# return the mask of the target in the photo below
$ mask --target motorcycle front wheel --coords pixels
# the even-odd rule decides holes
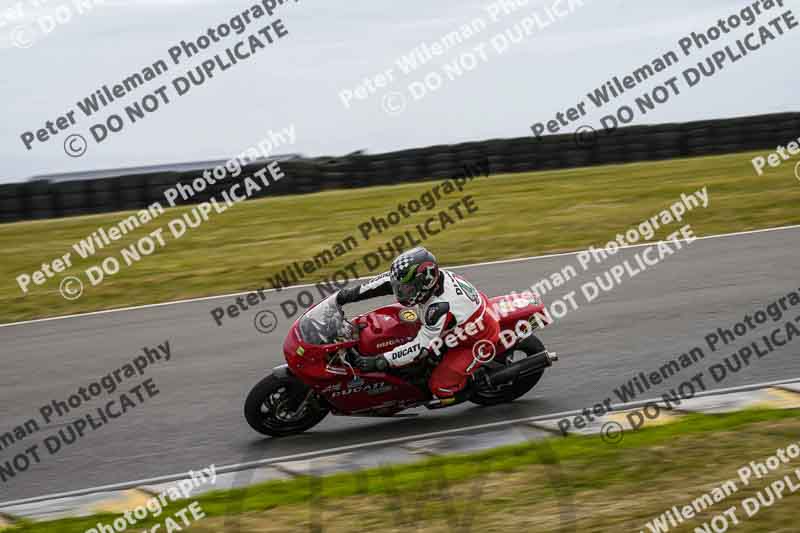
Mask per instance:
[[[278,377],[272,374],[262,379],[251,391],[245,400],[244,413],[247,422],[256,431],[267,436],[278,437],[301,433],[316,425],[328,415],[329,409],[321,403],[315,392],[293,376]]]

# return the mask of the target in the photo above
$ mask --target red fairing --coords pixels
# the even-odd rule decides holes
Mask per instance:
[[[499,322],[502,330],[514,330],[520,320],[529,322],[537,326],[545,327],[551,323],[549,314],[545,311],[545,306],[539,296],[529,291],[526,291],[520,294],[514,293],[507,295],[490,298],[490,306],[488,310]]]
[[[325,397],[335,410],[343,414],[356,414],[363,413],[389,415],[430,399],[427,391],[415,386],[396,376],[380,372],[366,373],[341,364],[336,357],[337,351],[354,346],[364,355],[375,355],[388,351],[393,347],[413,339],[421,326],[415,311],[396,304],[377,309],[367,314],[358,316],[351,321],[359,332],[359,341],[325,345],[315,345],[304,342],[299,335],[298,319],[292,327],[284,343],[284,355],[291,370],[296,376]]]
[[[374,355],[387,352],[398,346],[414,339],[419,331],[421,324],[416,312],[399,304],[393,304],[375,310],[358,318],[357,324],[363,324],[364,328],[361,333],[358,349],[363,355]]]
[[[323,396],[338,414],[391,415],[404,409],[421,404],[433,398],[427,388],[410,384],[400,377],[385,373],[365,373],[341,362],[340,355],[342,350],[355,346],[362,355],[377,355],[388,351],[415,338],[421,326],[421,322],[415,310],[396,304],[379,308],[371,312],[355,317],[351,322],[357,332],[358,339],[328,345],[314,345],[303,341],[300,335],[299,324],[302,317],[293,324],[284,343],[284,356],[292,373]],[[547,324],[544,307],[538,296],[528,292],[521,295],[515,294],[491,298],[486,312],[493,314],[500,323],[502,329],[513,329],[520,320],[537,323],[533,315],[539,315],[543,326]]]

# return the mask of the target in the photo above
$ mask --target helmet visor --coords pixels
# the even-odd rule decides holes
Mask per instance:
[[[417,288],[413,282],[403,282],[396,280],[391,280],[391,284],[394,295],[398,302],[404,305],[410,305],[413,303],[418,291]]]

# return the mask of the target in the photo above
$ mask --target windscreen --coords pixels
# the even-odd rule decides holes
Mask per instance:
[[[334,294],[312,309],[302,317],[299,323],[299,327],[302,339],[309,344],[330,344],[339,342],[344,338],[348,338],[350,330],[349,324],[345,319],[341,308],[336,305]]]

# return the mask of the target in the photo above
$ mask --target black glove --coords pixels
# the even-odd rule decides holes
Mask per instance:
[[[353,287],[346,287],[339,290],[335,298],[337,306],[341,308],[345,305],[356,301],[359,293],[359,289],[358,285]]]
[[[382,355],[366,357],[354,352],[350,352],[353,354],[351,359],[354,366],[364,372],[385,372],[388,368],[388,362]]]

